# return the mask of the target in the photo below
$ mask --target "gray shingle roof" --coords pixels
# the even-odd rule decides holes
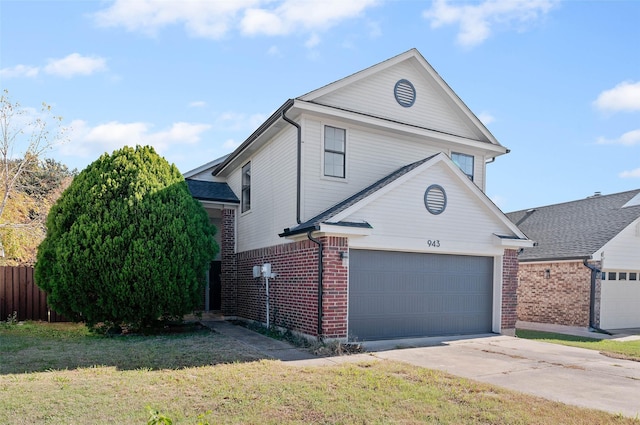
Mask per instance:
[[[201,200],[231,203],[239,203],[239,199],[237,197],[227,184],[223,182],[214,182],[189,179],[184,179],[187,183],[189,190],[194,198]]]
[[[392,182],[423,164],[438,155],[437,154],[402,167],[381,179],[359,192],[346,199],[306,221],[292,228],[285,229],[281,236],[288,236],[308,232],[306,231],[317,229],[320,224],[325,223],[350,227],[372,227],[367,223],[352,223],[344,222],[332,223],[330,220],[338,214],[381,189]]]
[[[640,205],[622,207],[630,200],[640,193],[640,189],[615,194],[595,196],[580,200],[507,213],[506,216],[515,224],[532,240],[536,242],[537,246],[526,248],[519,256],[520,261],[529,261],[559,259],[576,259],[589,257],[640,216]]]

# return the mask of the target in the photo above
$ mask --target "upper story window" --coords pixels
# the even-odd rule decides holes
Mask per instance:
[[[329,126],[325,126],[324,137],[324,175],[332,177],[345,178],[346,172],[345,164],[346,152],[346,131],[347,130]]]
[[[251,206],[251,162],[249,162],[242,167],[242,173],[241,206],[241,212],[243,213],[250,210]]]
[[[460,153],[452,153],[451,156],[452,161],[468,176],[471,181],[475,180],[474,179],[474,158],[473,156]]]

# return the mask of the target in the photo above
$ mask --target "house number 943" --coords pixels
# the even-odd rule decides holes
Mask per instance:
[[[428,247],[433,247],[437,248],[440,247],[440,241],[438,240],[434,240],[429,239],[427,242]]]

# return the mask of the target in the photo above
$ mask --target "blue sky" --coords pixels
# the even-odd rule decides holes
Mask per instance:
[[[184,172],[230,152],[287,99],[296,97],[410,49],[416,47],[459,96],[511,153],[500,157],[487,168],[487,193],[505,212],[583,198],[599,191],[605,194],[640,188],[640,1],[612,1],[496,0],[474,1],[291,0],[165,1],[144,0],[116,1],[0,1],[0,86],[25,107],[36,109],[45,100],[70,128],[69,141],[47,155],[80,170],[101,155],[125,145],[150,144]]]

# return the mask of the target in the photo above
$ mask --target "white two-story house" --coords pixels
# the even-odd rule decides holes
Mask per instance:
[[[201,201],[219,230],[220,256],[213,264],[206,306],[225,315],[284,327],[308,336],[346,340],[367,340],[424,336],[514,332],[516,319],[517,251],[533,244],[485,194],[486,164],[508,152],[448,86],[416,49],[411,50],[299,97],[288,100],[232,153],[184,174],[194,196]],[[254,277],[254,268],[268,263],[271,273]]]

